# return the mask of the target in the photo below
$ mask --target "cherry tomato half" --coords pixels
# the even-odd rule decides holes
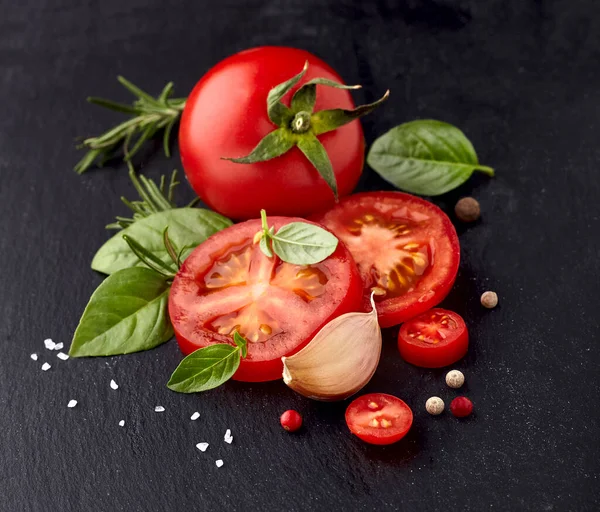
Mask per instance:
[[[413,419],[413,413],[409,406],[402,400],[392,395],[380,393],[372,393],[357,398],[347,408],[345,416],[346,422],[351,432],[362,440],[370,444],[383,445],[395,443],[404,437],[410,429]]]
[[[372,192],[357,194],[345,198],[329,211],[314,216],[313,220],[324,225],[346,244],[358,265],[364,284],[363,307],[368,311],[370,294],[374,291],[380,325],[386,327],[398,324],[438,304],[449,292],[454,282],[458,269],[460,257],[460,248],[456,232],[449,218],[436,206],[420,198],[400,192]]]
[[[400,329],[398,336],[398,348],[403,359],[414,365],[427,368],[440,368],[452,364],[460,359],[466,354],[468,347],[468,332],[464,321],[460,315],[451,311],[437,308],[421,314],[403,324]]]
[[[234,379],[246,381],[267,381],[281,378],[283,368],[281,357],[290,355],[301,349],[329,320],[344,313],[360,310],[362,293],[360,277],[353,259],[342,243],[331,256],[319,264],[300,266],[283,262],[276,257],[270,258],[264,255],[252,238],[261,228],[261,220],[253,220],[232,226],[212,236],[194,250],[186,260],[174,279],[169,298],[169,313],[180,348],[186,354],[215,343],[233,343],[232,336],[236,329],[248,342],[247,358],[243,358]],[[294,221],[306,221],[296,218],[269,217],[269,225],[277,228]]]
[[[325,181],[298,148],[294,147],[283,155],[268,161],[249,164],[236,163],[221,159],[225,157],[242,157],[248,155],[263,137],[277,128],[270,120],[267,113],[267,96],[270,89],[299,73],[307,60],[310,64],[303,80],[282,100],[288,105],[292,94],[306,81],[321,77],[343,83],[339,75],[322,60],[304,50],[282,47],[260,47],[236,54],[224,60],[209,70],[197,84],[187,99],[180,126],[179,143],[183,167],[191,185],[203,201],[213,209],[230,218],[243,219],[258,217],[262,208],[270,215],[303,216],[334,205],[334,195]],[[365,145],[360,121],[354,121],[331,132],[319,136],[332,164],[340,197],[349,194],[354,188],[363,169]],[[334,108],[351,109],[355,106],[348,91],[318,85],[314,111]]]

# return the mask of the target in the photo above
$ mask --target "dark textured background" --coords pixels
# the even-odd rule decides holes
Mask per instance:
[[[1,511],[327,510],[599,510],[599,435],[598,264],[600,232],[600,18],[597,2],[577,0],[482,0],[272,1],[166,2],[158,0],[28,0],[0,0],[0,396],[0,507]],[[443,385],[443,371],[426,371],[407,366],[396,353],[393,328],[386,335],[383,361],[367,390],[398,394],[414,408],[415,424],[405,440],[387,448],[368,447],[350,436],[343,421],[344,404],[319,404],[296,396],[282,384],[230,384],[200,396],[174,395],[164,385],[181,356],[174,341],[148,353],[105,359],[60,361],[43,347],[44,337],[68,343],[87,299],[102,279],[88,268],[93,254],[107,237],[104,225],[124,210],[118,196],[133,194],[123,166],[76,176],[71,168],[81,155],[73,148],[75,136],[97,134],[119,118],[83,102],[89,93],[122,100],[129,98],[114,79],[119,73],[155,93],[170,79],[183,96],[209,67],[235,51],[263,44],[293,45],[310,50],[328,61],[348,82],[365,84],[357,100],[372,100],[389,86],[392,100],[363,122],[368,142],[397,123],[427,116],[458,124],[473,141],[482,161],[497,168],[497,179],[475,178],[459,190],[435,201],[449,212],[457,197],[472,193],[482,202],[483,221],[460,232],[463,256],[456,288],[445,303],[465,316],[473,339],[469,354],[458,366],[465,371],[476,414],[465,421],[427,415],[422,404],[434,393],[449,401],[456,394]],[[306,428],[298,435],[288,435],[279,428],[278,415],[290,406],[304,413]],[[144,171],[154,177],[179,165],[177,156],[168,161],[158,153],[144,162]],[[502,305],[494,311],[483,311],[478,295],[487,288],[497,290]],[[367,169],[361,188],[378,189],[385,185]],[[212,444],[204,455],[193,446],[202,440]],[[233,429],[233,445],[222,443],[226,428]],[[44,359],[54,364],[49,373],[39,370]],[[71,397],[80,401],[75,410],[65,407]],[[112,377],[122,386],[115,392],[108,387]],[[37,364],[28,357],[34,350],[42,355]],[[196,409],[202,414],[197,423],[188,420]],[[181,199],[191,199],[191,190],[180,191]],[[163,414],[153,413],[157,404],[167,407]],[[226,463],[218,470],[213,462],[219,457]]]

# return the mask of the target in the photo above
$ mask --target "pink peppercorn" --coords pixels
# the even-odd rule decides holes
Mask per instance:
[[[472,412],[473,408],[473,404],[469,398],[463,396],[459,396],[452,401],[450,405],[450,410],[452,414],[456,417],[461,418],[469,416]]]

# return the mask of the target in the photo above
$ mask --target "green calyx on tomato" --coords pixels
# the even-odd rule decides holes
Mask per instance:
[[[286,153],[296,145],[316,169],[331,189],[337,200],[338,190],[336,179],[329,156],[317,136],[334,130],[371,112],[389,97],[389,90],[378,100],[370,104],[362,105],[354,109],[332,109],[313,112],[316,101],[316,85],[322,85],[339,89],[360,89],[360,85],[347,86],[326,78],[315,78],[302,85],[294,94],[289,107],[282,103],[282,99],[304,76],[309,66],[306,60],[303,70],[295,76],[271,89],[267,97],[267,110],[269,118],[278,128],[266,135],[247,156],[237,158],[221,157],[236,163],[249,164],[270,160]]]

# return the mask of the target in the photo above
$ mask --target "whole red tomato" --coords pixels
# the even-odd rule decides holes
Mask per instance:
[[[184,169],[191,186],[209,207],[230,218],[243,219],[258,217],[261,209],[265,209],[269,215],[302,216],[324,209],[334,204],[334,194],[323,178],[298,147],[292,147],[287,153],[267,161],[241,165],[221,158],[236,158],[248,155],[265,136],[277,128],[267,115],[267,95],[272,88],[298,74],[307,60],[309,65],[306,73],[298,85],[281,100],[288,106],[292,95],[304,82],[319,77],[343,83],[338,74],[322,60],[303,50],[283,47],[259,47],[233,55],[213,67],[196,85],[188,99],[182,116],[179,135],[180,152]],[[330,159],[337,182],[339,197],[352,193],[363,169],[365,144],[360,121],[356,120],[318,137]],[[318,85],[314,111],[337,108],[354,109],[354,104],[349,91]]]

